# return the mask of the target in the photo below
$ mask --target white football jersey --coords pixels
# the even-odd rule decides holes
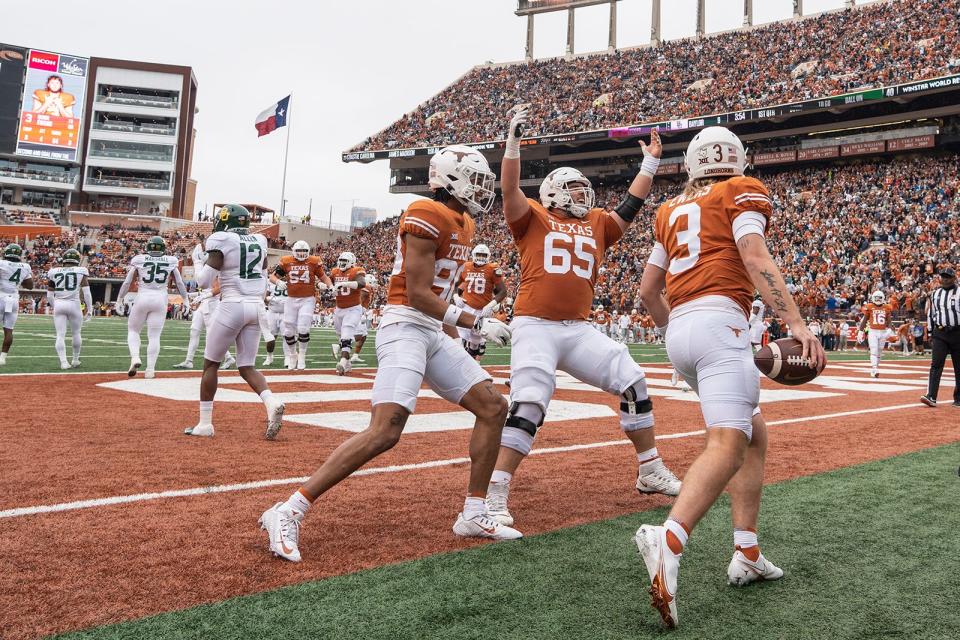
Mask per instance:
[[[74,300],[79,302],[80,298],[81,283],[84,277],[89,275],[87,268],[78,266],[63,266],[51,268],[47,273],[47,278],[54,286],[54,298],[57,300]]]
[[[207,252],[220,251],[224,257],[223,265],[220,271],[219,279],[221,288],[221,296],[223,300],[237,299],[262,301],[266,292],[267,280],[265,270],[267,255],[267,239],[261,234],[243,234],[231,232],[216,232],[207,238],[205,248]]]
[[[194,268],[195,275],[205,263],[207,258],[207,254],[202,243],[198,243],[194,248],[191,255]]]
[[[24,281],[32,277],[32,270],[29,264],[21,262],[16,262],[0,259],[0,293],[5,294],[17,294],[19,288]]]
[[[176,282],[174,272],[178,272],[178,259],[173,256],[166,255],[160,256],[153,256],[146,254],[141,254],[136,256],[131,260],[130,267],[137,270],[137,276],[139,291],[146,292],[162,291],[167,292],[169,283]]]
[[[268,290],[269,293],[268,308],[271,312],[280,313],[284,311],[286,302],[288,298],[287,287],[285,281],[280,281],[276,283],[270,283]]]

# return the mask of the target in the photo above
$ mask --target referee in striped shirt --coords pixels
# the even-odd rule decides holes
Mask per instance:
[[[947,355],[951,355],[955,378],[954,383],[953,406],[960,408],[960,289],[957,285],[956,275],[953,268],[947,267],[939,271],[941,288],[933,292],[927,305],[927,324],[932,340],[932,360],[929,378],[928,393],[921,397],[921,402],[930,407],[935,407],[937,403],[937,395]]]

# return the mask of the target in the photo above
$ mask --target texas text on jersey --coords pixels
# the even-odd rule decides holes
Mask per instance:
[[[606,250],[622,237],[622,230],[616,221],[604,209],[593,209],[581,220],[551,213],[536,200],[529,200],[530,214],[508,225],[521,254],[521,281],[514,309],[514,316],[530,316],[550,320],[589,320],[598,270]]]
[[[890,303],[878,305],[871,302],[864,305],[862,309],[864,315],[867,319],[870,329],[875,330],[885,330],[889,328],[894,306]]]
[[[275,271],[278,276],[286,277],[288,285],[287,292],[289,297],[294,298],[311,297],[315,296],[317,278],[323,278],[324,270],[319,256],[308,256],[307,260],[301,261],[292,256],[288,255],[281,257]]]
[[[504,273],[497,262],[488,263],[481,266],[476,266],[472,260],[465,264],[457,283],[457,288],[463,291],[462,298],[467,305],[474,309],[481,309],[493,300],[495,288],[504,281]]]
[[[413,202],[400,219],[397,243],[397,253],[389,283],[388,303],[384,310],[381,327],[397,322],[412,322],[437,329],[441,329],[441,322],[429,317],[413,308],[407,297],[406,274],[405,270],[406,234],[431,240],[436,243],[435,260],[435,276],[431,291],[442,299],[449,302],[453,295],[454,285],[465,263],[469,260],[475,231],[475,223],[467,213],[457,214],[441,203],[426,199]]]

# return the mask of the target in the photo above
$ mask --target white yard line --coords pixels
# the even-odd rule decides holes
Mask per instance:
[[[49,513],[69,511],[164,499],[253,490],[269,487],[304,483],[308,477],[272,479],[240,483],[99,498],[53,504],[13,508],[0,511],[0,519],[12,518]],[[352,476],[364,476],[443,467],[469,463],[469,458],[462,457],[417,463],[360,469]],[[767,425],[772,426],[824,420],[840,417],[901,410],[924,406],[918,403],[913,403],[798,418],[769,421]],[[629,439],[617,440],[532,450],[531,455],[553,454],[631,444]],[[706,430],[658,435],[657,440],[679,439],[704,435]]]

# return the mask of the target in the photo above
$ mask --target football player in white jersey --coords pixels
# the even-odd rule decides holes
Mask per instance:
[[[194,369],[193,359],[199,344],[200,333],[207,330],[209,326],[220,300],[220,290],[219,283],[215,281],[211,287],[200,291],[191,304],[192,315],[190,333],[185,360],[173,366],[177,369]],[[201,240],[192,251],[192,260],[194,267],[194,279],[206,261],[207,254],[203,246],[203,235]],[[220,369],[229,369],[237,362],[228,350]]]
[[[283,280],[268,283],[266,302],[266,325],[274,339],[266,342],[267,355],[263,362],[263,366],[268,366],[272,364],[276,341],[275,337],[280,334],[283,323],[285,304],[287,300],[287,283]],[[291,356],[292,350],[285,340],[282,346],[284,354],[284,366],[289,369],[295,366],[296,356]]]
[[[81,328],[84,321],[92,318],[92,297],[89,285],[87,268],[79,266],[81,259],[80,253],[74,248],[65,251],[61,257],[61,266],[52,268],[47,272],[48,286],[47,296],[48,304],[52,309],[56,333],[55,348],[60,361],[61,370],[80,367],[79,357],[82,344]],[[65,338],[68,323],[71,330],[73,355],[72,362],[68,362],[66,355]],[[80,302],[81,291],[86,310],[86,318],[83,314]]]
[[[128,318],[128,343],[131,359],[128,376],[133,377],[141,366],[140,350],[141,344],[140,331],[146,323],[148,336],[146,379],[155,378],[155,369],[160,350],[160,338],[166,317],[168,301],[168,287],[172,279],[185,303],[189,300],[188,293],[180,273],[177,258],[166,254],[166,244],[161,236],[153,236],[146,242],[146,253],[135,256],[131,261],[126,277],[120,288],[117,306],[121,307],[125,295],[136,277],[138,284],[138,299]]]
[[[266,440],[274,440],[280,429],[284,407],[283,401],[274,398],[263,375],[254,368],[261,333],[260,322],[267,280],[267,239],[261,234],[249,233],[250,214],[243,206],[232,204],[221,207],[214,225],[214,232],[206,241],[207,261],[196,276],[197,284],[203,288],[209,288],[218,278],[221,286],[221,300],[207,333],[204,355],[204,365],[200,391],[200,418],[197,425],[184,431],[187,435],[211,437],[215,434],[212,419],[214,397],[217,390],[220,364],[229,346],[236,343],[238,372],[263,401],[267,414]]]
[[[0,367],[5,364],[6,358],[13,341],[13,329],[17,320],[19,304],[19,288],[33,289],[32,271],[29,264],[22,262],[23,249],[19,244],[11,243],[5,247],[3,257],[0,261],[0,316],[3,326],[3,341],[0,353]]]

